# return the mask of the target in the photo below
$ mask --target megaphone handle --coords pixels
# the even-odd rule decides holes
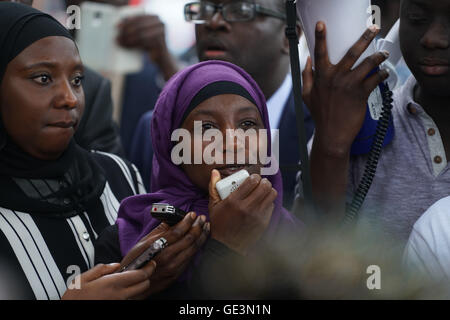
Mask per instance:
[[[310,221],[315,219],[315,207],[313,202],[312,185],[307,144],[306,132],[304,124],[304,117],[302,95],[300,60],[298,48],[298,35],[296,30],[297,20],[297,13],[295,0],[288,0],[286,3],[286,11],[287,19],[286,36],[289,41],[291,69],[293,85],[294,100],[296,113],[297,128],[299,137],[300,156],[301,162],[300,166],[301,174],[301,179],[303,187],[304,201],[303,212],[302,218]],[[297,216],[301,214],[296,212]]]

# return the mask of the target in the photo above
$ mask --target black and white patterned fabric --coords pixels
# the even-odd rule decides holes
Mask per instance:
[[[138,171],[135,166],[114,155],[100,152],[92,151],[91,155],[103,170],[106,177],[106,183],[102,195],[85,208],[84,212],[71,216],[45,215],[33,214],[2,208],[0,203],[0,271],[0,283],[5,284],[0,286],[0,299],[60,299],[66,290],[68,284],[78,272],[84,272],[94,266],[94,243],[100,233],[107,227],[115,223],[121,201],[129,196],[146,192]],[[53,181],[34,179],[35,180],[15,179],[16,184],[29,195],[36,198],[48,195],[58,190],[58,185]],[[50,202],[58,199],[49,198]]]

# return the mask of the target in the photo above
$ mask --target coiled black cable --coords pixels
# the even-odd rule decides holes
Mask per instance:
[[[383,104],[381,116],[378,121],[375,135],[370,152],[369,153],[367,162],[363,176],[345,216],[344,224],[349,224],[356,219],[361,207],[372,184],[376,171],[379,159],[392,115],[392,104],[393,100],[392,98],[393,94],[386,82],[386,89],[382,96],[383,96]]]

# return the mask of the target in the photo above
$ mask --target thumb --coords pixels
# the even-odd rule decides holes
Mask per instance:
[[[221,200],[216,188],[215,189],[216,184],[221,178],[220,172],[218,170],[214,169],[211,173],[211,177],[210,181],[209,186],[210,205],[214,206],[215,205],[219,202],[221,201]]]
[[[120,268],[120,263],[112,263],[107,265],[103,264],[98,264],[98,265],[82,274],[83,281],[90,282],[95,280],[105,275],[114,273],[115,272]]]

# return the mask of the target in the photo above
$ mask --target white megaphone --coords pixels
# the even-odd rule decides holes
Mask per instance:
[[[399,79],[396,69],[398,64],[402,58],[402,51],[401,53],[399,34],[400,20],[399,18],[387,35],[386,38],[378,40],[376,44],[377,46],[377,50],[380,51],[384,50],[389,52],[390,54],[389,58],[383,63],[383,67],[389,69],[390,75],[387,81],[391,89],[393,89],[398,85]]]
[[[314,65],[315,32],[317,22],[322,21],[326,24],[327,30],[327,45],[330,62],[334,64],[338,63],[372,23],[373,18],[372,13],[371,0],[297,0],[297,14],[300,19],[310,52],[311,57]],[[356,138],[352,148],[352,154],[364,154],[370,151],[374,140],[378,121],[382,117],[383,103],[383,95],[388,91],[386,86],[383,82],[370,96],[368,102],[368,110],[365,123],[359,134]],[[363,60],[377,51],[377,47],[375,41],[373,41],[352,68],[356,68]],[[384,145],[390,142],[393,136],[393,126],[390,125],[384,140]]]
[[[317,22],[322,21],[327,25],[327,43],[329,56],[331,63],[336,64],[341,60],[348,50],[361,36],[368,26],[373,23],[368,24],[372,17],[371,0],[297,0],[297,10],[308,45],[311,51],[311,58],[315,64],[313,51],[315,47],[315,30]],[[365,58],[376,52],[376,47],[374,41],[356,63],[354,68]]]

